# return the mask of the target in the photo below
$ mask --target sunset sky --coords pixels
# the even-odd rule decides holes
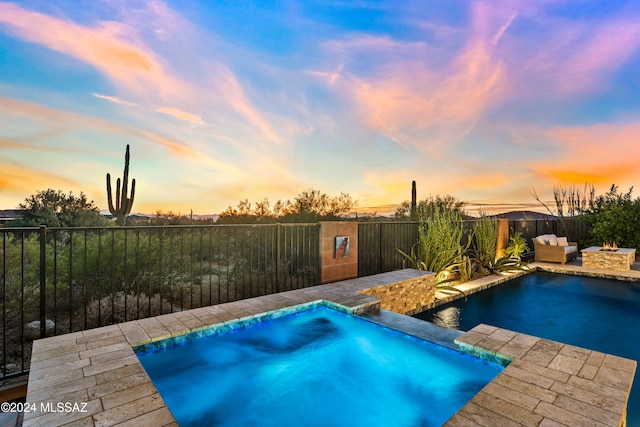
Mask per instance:
[[[122,176],[126,144],[131,146],[130,176],[137,180],[135,212],[153,213],[157,210],[202,214],[217,213],[245,198],[251,201],[292,199],[304,189],[315,188],[333,196],[345,192],[357,199],[361,211],[385,213],[410,196],[411,180],[418,182],[418,198],[446,193],[473,204],[533,206],[532,188],[549,200],[554,185],[591,182],[601,194],[615,183],[623,189],[640,184],[640,3],[636,0],[484,0],[387,1],[307,0],[236,2],[218,1],[32,0],[16,2],[0,1],[0,209],[13,209],[30,194],[49,188],[85,193],[102,209],[107,209],[105,175]]]

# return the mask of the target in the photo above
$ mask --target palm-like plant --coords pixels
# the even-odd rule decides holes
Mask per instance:
[[[520,261],[523,253],[530,251],[530,249],[526,243],[526,239],[522,236],[520,232],[515,232],[510,238],[509,244],[505,250],[505,254],[509,257]]]

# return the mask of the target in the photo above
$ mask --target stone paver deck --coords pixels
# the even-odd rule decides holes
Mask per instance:
[[[445,424],[449,427],[468,426],[519,426],[625,426],[627,402],[637,365],[636,361],[614,356],[481,324],[455,340],[463,350],[475,354],[487,353],[512,362],[490,383],[484,388],[464,407]]]
[[[331,301],[381,324],[452,347],[454,339],[463,349],[516,358],[506,369],[451,420],[448,425],[531,425],[550,426],[566,424],[580,416],[593,421],[592,425],[620,426],[612,421],[623,419],[626,399],[635,368],[635,362],[486,326],[480,326],[467,333],[439,327],[413,318],[382,310],[376,313],[379,299],[362,294],[361,290],[430,273],[402,270],[380,275],[356,279],[164,315],[35,341],[33,347],[27,399],[32,410],[24,414],[24,426],[177,426],[176,422],[135,355],[133,346],[184,334],[210,325],[236,322],[271,311],[320,300]],[[494,278],[476,285],[478,289],[488,287],[504,278]],[[72,405],[58,407],[58,403]]]

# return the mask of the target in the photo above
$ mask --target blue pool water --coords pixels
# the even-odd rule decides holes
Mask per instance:
[[[137,355],[180,426],[439,426],[448,419],[501,371],[501,366],[418,339],[324,307],[313,309],[222,334],[195,339],[158,351],[148,350]]]
[[[460,300],[414,316],[440,325],[466,331],[482,323],[624,357],[640,362],[640,283],[601,279],[568,275],[537,272],[530,274],[468,297],[467,301]],[[640,387],[636,376],[628,404],[628,426],[640,426]]]

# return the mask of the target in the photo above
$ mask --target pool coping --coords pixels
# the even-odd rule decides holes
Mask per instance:
[[[450,427],[476,425],[513,425],[542,426],[561,425],[574,426],[581,425],[624,426],[626,422],[626,408],[637,365],[636,361],[486,325],[480,324],[455,340],[462,350],[480,356],[487,354],[511,361],[505,369],[444,425]]]
[[[24,413],[23,426],[57,425],[80,426],[178,426],[174,419],[137,358],[133,347],[199,330],[210,326],[252,321],[270,312],[325,300],[343,307],[346,312],[363,315],[367,319],[431,341],[451,344],[452,339],[462,350],[488,357],[513,358],[509,366],[445,424],[451,426],[468,425],[495,425],[498,419],[506,425],[557,425],[573,411],[584,413],[579,403],[590,397],[608,402],[609,384],[615,380],[619,386],[628,380],[626,398],[636,369],[637,362],[602,354],[579,348],[482,325],[466,333],[437,327],[413,318],[379,309],[379,299],[358,292],[380,282],[378,275],[367,278],[355,279],[179,312],[34,341],[27,395],[30,411]],[[418,276],[426,273],[408,269],[384,274],[387,280]],[[590,380],[596,389],[584,390],[573,383]],[[81,404],[71,410],[57,410],[59,403]],[[619,412],[619,404],[611,410],[589,405],[602,410],[618,412],[618,420],[624,421],[625,412]],[[508,411],[516,409],[523,418],[515,423]],[[537,358],[552,360],[545,367],[528,359]],[[548,402],[553,392],[560,399],[561,407]],[[588,353],[576,375],[565,370],[575,371],[579,359]],[[597,371],[592,379],[582,378],[595,367]],[[537,408],[530,409],[532,399],[538,399]],[[603,359],[598,366],[594,362],[601,354]],[[563,394],[556,391],[564,385],[567,389]],[[614,367],[622,363],[625,369],[621,370]],[[527,424],[531,420],[539,420],[538,424]],[[603,384],[594,380],[607,379]],[[483,282],[480,286],[492,286]],[[624,425],[604,423],[600,425]]]

